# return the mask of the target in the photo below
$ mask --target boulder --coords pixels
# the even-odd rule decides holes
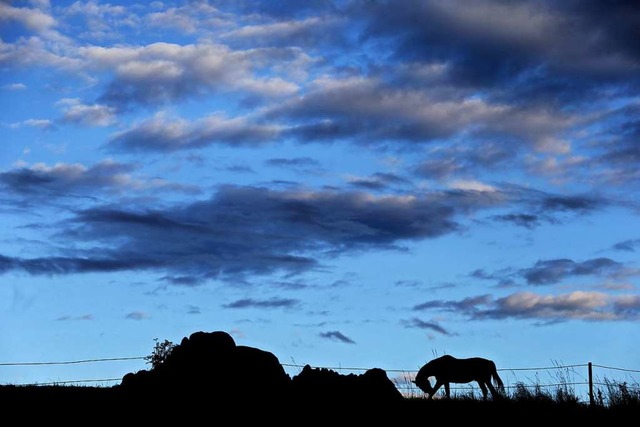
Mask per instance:
[[[328,403],[347,403],[351,404],[361,402],[369,405],[373,403],[384,404],[391,404],[400,402],[404,400],[403,396],[388,377],[385,371],[379,368],[372,368],[360,375],[352,374],[343,375],[326,368],[312,368],[307,364],[299,374],[292,378],[292,394],[301,403],[323,402]]]
[[[196,332],[182,339],[181,343],[173,348],[163,363],[154,368],[126,374],[119,387],[126,392],[139,394],[158,399],[200,401],[227,401],[231,400],[252,401],[272,401],[283,398],[288,392],[291,380],[275,355],[270,352],[248,346],[237,346],[233,338],[226,332],[217,331],[213,332]]]

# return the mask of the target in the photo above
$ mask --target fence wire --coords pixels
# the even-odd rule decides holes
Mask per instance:
[[[148,356],[135,356],[133,357],[122,357],[100,358],[65,361],[25,362],[10,362],[0,363],[0,366],[14,367],[31,366],[71,365],[79,364],[139,360],[148,360]],[[578,381],[565,381],[557,383],[541,383],[537,380],[532,384],[527,384],[516,379],[515,386],[505,382],[505,389],[528,388],[547,388],[551,387],[572,388],[576,386],[589,386],[590,382],[586,380]],[[417,371],[416,369],[385,369],[389,373],[400,374],[400,378],[392,379],[398,389],[402,391],[418,393],[418,389],[412,384],[411,380]],[[102,378],[98,379],[89,379],[54,381],[38,383],[10,384],[17,386],[40,386],[63,385],[94,383],[112,383],[119,382],[123,378]],[[566,370],[571,369],[573,374],[579,375],[574,368],[587,368],[589,363],[581,364],[511,368],[501,368],[497,371],[506,372],[513,372],[532,371],[536,372],[554,370]],[[337,371],[362,372],[372,369],[367,367],[317,366],[308,365],[314,368]],[[640,373],[640,370],[631,369],[595,364],[591,364],[591,367],[629,373]],[[472,382],[465,386],[451,387],[450,389],[456,391],[475,391],[476,387]],[[631,379],[631,385],[626,381],[621,384],[631,390],[640,390],[640,386],[637,381]],[[610,381],[591,381],[591,386],[608,387],[612,386]],[[284,368],[295,368],[301,370],[307,365],[281,363]]]

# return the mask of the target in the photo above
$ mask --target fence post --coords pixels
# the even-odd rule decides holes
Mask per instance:
[[[589,396],[590,406],[594,406],[593,384],[592,373],[592,362],[588,362],[588,369],[589,389]]]

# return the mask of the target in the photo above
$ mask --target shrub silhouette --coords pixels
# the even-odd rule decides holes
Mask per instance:
[[[171,353],[175,346],[171,341],[165,339],[163,342],[159,342],[157,338],[154,340],[156,343],[153,350],[151,355],[145,357],[145,360],[152,365],[152,369],[156,369],[162,364],[164,363]]]

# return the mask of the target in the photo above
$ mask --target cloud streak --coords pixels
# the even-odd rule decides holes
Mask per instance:
[[[543,295],[531,292],[517,292],[501,298],[493,298],[489,295],[467,298],[458,301],[454,300],[433,300],[424,302],[413,307],[413,311],[423,311],[432,310],[458,314],[469,319],[477,320],[525,319],[538,321],[545,324],[572,320],[593,321],[637,321],[640,316],[640,297],[636,295],[613,296],[598,292],[575,291],[570,293],[555,295]]]

